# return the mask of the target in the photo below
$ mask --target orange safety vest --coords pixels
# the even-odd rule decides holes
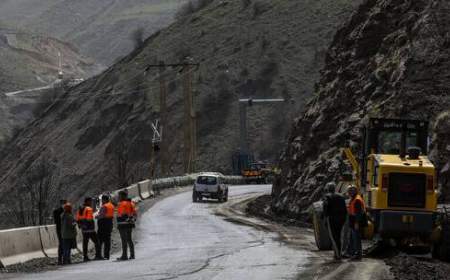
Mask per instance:
[[[136,210],[135,205],[133,202],[129,201],[121,201],[118,206],[117,211],[117,216],[120,217],[127,215],[128,216],[132,216],[136,215]]]
[[[104,218],[111,219],[114,217],[114,205],[110,202],[107,203],[101,206],[105,208],[105,214]]]
[[[357,194],[354,199],[351,200],[348,207],[349,215],[356,215],[356,212],[355,205],[357,201],[360,201],[362,209],[365,213],[365,203],[361,196],[358,194]]]
[[[94,219],[93,210],[91,207],[85,206],[81,214],[80,215],[80,211],[77,211],[77,214],[76,219],[79,224],[81,228],[83,233],[86,233],[95,232],[95,224]]]
[[[135,221],[131,218],[136,216],[136,211],[135,204],[130,201],[126,200],[120,202],[117,209],[117,223],[119,226],[122,225],[133,225]]]
[[[83,211],[81,215],[79,210],[77,213],[76,220],[79,222],[83,220],[89,221],[93,221],[94,219],[93,213],[93,209],[90,207],[86,206]]]

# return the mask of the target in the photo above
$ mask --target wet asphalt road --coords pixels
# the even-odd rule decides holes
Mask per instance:
[[[257,279],[296,279],[307,264],[308,252],[292,249],[278,241],[275,234],[264,232],[248,227],[234,224],[226,221],[222,218],[213,214],[214,209],[220,205],[215,202],[191,203],[191,193],[187,192],[164,199],[140,217],[141,221],[136,231],[136,260],[123,262],[109,261],[99,261],[65,267],[58,270],[43,273],[19,275],[16,279],[51,280],[62,279],[66,280],[95,279],[121,280],[126,279]],[[265,193],[270,192],[270,186],[236,186],[230,188],[230,198],[239,197],[252,193]],[[114,260],[119,255],[113,255]]]

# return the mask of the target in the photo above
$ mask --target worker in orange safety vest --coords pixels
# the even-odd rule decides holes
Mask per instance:
[[[88,197],[85,198],[83,206],[81,206],[77,212],[76,220],[82,232],[83,238],[83,261],[86,262],[90,260],[88,256],[88,243],[90,239],[94,243],[96,252],[95,256],[95,260],[102,260],[103,258],[101,257],[99,244],[97,236],[95,229],[95,224],[92,205],[92,198]]]
[[[99,212],[97,216],[97,222],[98,228],[97,235],[98,235],[100,251],[103,247],[103,259],[110,259],[111,240],[111,236],[113,228],[113,221],[115,208],[113,204],[112,204],[108,195],[102,195],[101,199],[102,203]]]
[[[350,198],[350,202],[348,208],[349,219],[350,235],[350,240],[348,250],[349,257],[353,260],[360,260],[362,257],[362,245],[361,241],[363,228],[367,226],[367,222],[366,209],[364,201],[360,194],[358,192],[356,186],[352,185],[348,187],[348,194]]]
[[[129,199],[127,193],[123,191],[119,191],[119,199],[120,201],[117,208],[117,226],[120,234],[122,245],[122,256],[116,260],[122,261],[135,258],[134,245],[132,239],[132,231],[135,226],[135,222],[137,217],[137,213],[135,204]],[[128,259],[128,257],[128,248],[129,246],[130,254]]]

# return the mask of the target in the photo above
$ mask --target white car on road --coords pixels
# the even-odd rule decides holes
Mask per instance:
[[[193,202],[197,202],[202,200],[203,198],[207,198],[216,199],[220,202],[224,202],[228,200],[228,185],[225,184],[223,176],[219,173],[203,173],[196,177],[194,184],[192,198],[193,198]]]

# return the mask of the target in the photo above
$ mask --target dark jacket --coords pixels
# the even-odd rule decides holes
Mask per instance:
[[[54,209],[53,213],[53,217],[54,223],[56,226],[57,235],[60,240],[61,238],[61,215],[62,215],[64,211],[62,207],[60,207],[55,209]]]
[[[77,232],[76,227],[76,222],[73,215],[70,213],[63,213],[61,217],[61,233],[62,239],[76,239]]]
[[[325,196],[323,202],[323,211],[324,217],[329,217],[331,221],[345,222],[347,215],[347,208],[346,204],[345,199],[341,194],[335,193],[330,193]]]

